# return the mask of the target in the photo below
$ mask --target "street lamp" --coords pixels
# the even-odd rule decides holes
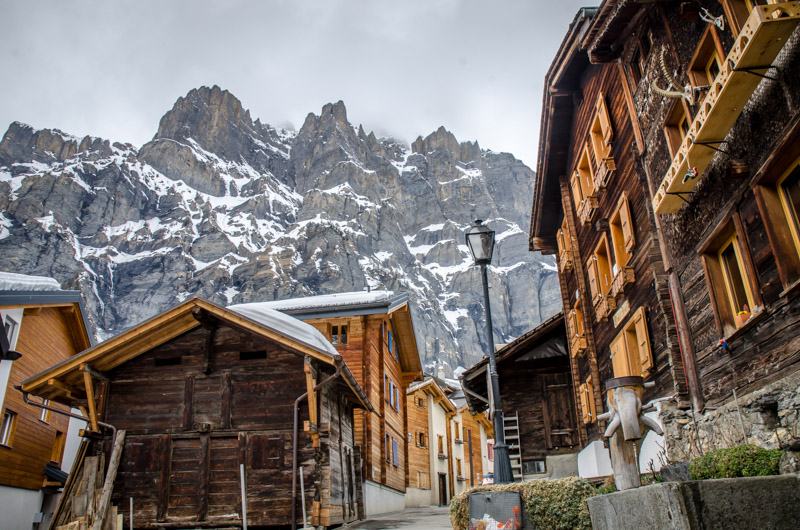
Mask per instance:
[[[499,381],[496,364],[488,286],[487,266],[491,261],[494,245],[494,232],[482,224],[482,220],[476,220],[466,233],[466,241],[475,263],[481,267],[489,347],[490,395],[495,435],[494,455],[495,459],[494,482],[498,484],[509,483],[514,481],[508,449],[505,442],[503,414],[500,404]]]

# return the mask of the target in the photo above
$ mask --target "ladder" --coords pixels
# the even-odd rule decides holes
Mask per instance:
[[[514,481],[522,481],[523,477],[522,470],[522,464],[520,440],[518,412],[514,411],[513,415],[503,415],[505,441],[508,446],[508,449]]]

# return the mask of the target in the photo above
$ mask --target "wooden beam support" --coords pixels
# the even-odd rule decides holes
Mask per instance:
[[[47,385],[54,388],[59,394],[61,394],[70,399],[77,399],[84,398],[85,396],[84,392],[63,382],[63,381],[56,379],[52,378],[47,381]]]
[[[318,413],[317,392],[313,389],[316,385],[316,371],[311,363],[311,357],[306,356],[304,362],[304,371],[306,375],[306,383],[308,395],[309,417],[310,424],[317,425],[318,423]],[[313,447],[319,447],[319,434],[316,432],[312,432]]]
[[[92,366],[87,363],[81,363],[78,369],[82,372],[87,372],[93,376],[96,379],[107,382],[109,381],[108,377],[103,374],[102,372],[95,370]]]
[[[93,383],[91,375],[89,372],[83,372],[85,386],[86,388],[86,394],[88,403],[89,415],[91,427],[93,431],[98,432],[99,430]]]
[[[93,525],[91,530],[102,530],[104,522],[110,501],[114,483],[120,461],[126,435],[126,430],[119,430],[117,434],[113,449],[110,458],[108,471],[107,471],[101,495]]]

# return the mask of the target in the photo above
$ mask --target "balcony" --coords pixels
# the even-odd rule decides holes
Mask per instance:
[[[719,73],[705,96],[695,117],[653,199],[654,210],[659,214],[675,213],[679,210],[684,201],[685,195],[692,191],[716,153],[714,149],[723,141],[762,78],[748,71],[765,72],[782,48],[800,20],[800,8],[797,1],[784,3],[755,6],[733,45]]]
[[[597,320],[605,322],[613,311],[616,309],[616,299],[612,296],[608,296],[600,295],[594,299],[594,309]]]
[[[559,268],[560,273],[566,273],[571,271],[573,267],[573,261],[572,252],[569,250],[564,250],[559,256],[558,260]]]
[[[593,216],[598,207],[598,200],[596,196],[589,196],[582,200],[579,205],[578,212],[578,216],[581,223],[585,225],[590,224]]]
[[[615,162],[613,157],[602,158],[594,173],[594,183],[596,190],[605,189],[611,179],[614,175],[616,170]]]
[[[581,355],[586,351],[587,347],[587,342],[585,336],[581,335],[573,334],[570,339],[570,349],[573,357]]]
[[[617,273],[612,281],[611,290],[611,296],[616,297],[622,295],[627,285],[635,282],[635,277],[633,267],[622,267]]]

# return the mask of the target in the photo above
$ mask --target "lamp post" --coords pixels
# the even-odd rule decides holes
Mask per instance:
[[[499,381],[496,364],[488,286],[487,266],[491,261],[494,245],[494,232],[482,224],[482,220],[476,220],[466,233],[466,241],[475,263],[481,267],[488,337],[490,379],[493,421],[495,436],[494,454],[495,460],[494,483],[499,484],[509,483],[514,481],[509,455],[508,448],[505,442],[503,414],[500,404]]]

